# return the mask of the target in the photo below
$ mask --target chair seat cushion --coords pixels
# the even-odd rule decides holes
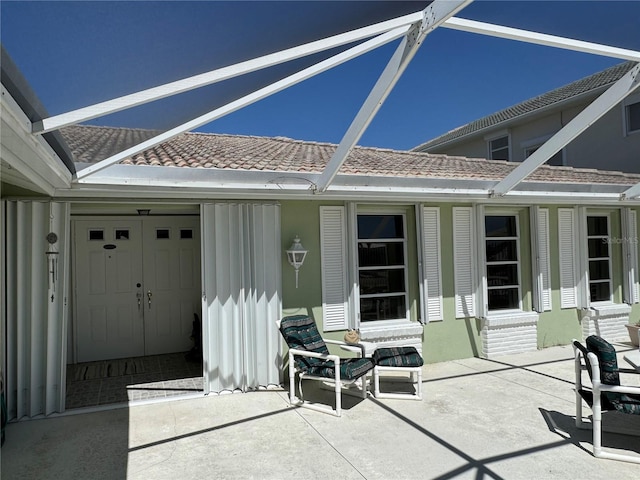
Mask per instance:
[[[380,366],[401,367],[419,367],[423,365],[423,359],[414,347],[388,347],[386,348],[379,348],[373,353],[372,358],[375,364]]]
[[[616,410],[622,413],[640,415],[640,395],[634,394],[624,394],[609,392],[603,392],[608,399],[610,403],[614,406]]]
[[[342,380],[355,380],[368,372],[375,366],[372,360],[368,358],[346,358],[340,360],[340,376]],[[312,365],[311,365],[303,371],[308,375],[328,378],[335,378],[335,367],[333,361],[323,361]]]

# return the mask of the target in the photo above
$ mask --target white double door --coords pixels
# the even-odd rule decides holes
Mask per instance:
[[[74,224],[75,258],[75,295],[74,322],[76,361],[81,362],[187,351],[194,345],[191,337],[194,314],[200,315],[201,306],[200,247],[199,217],[149,217],[138,218],[98,218],[94,220],[76,220]]]

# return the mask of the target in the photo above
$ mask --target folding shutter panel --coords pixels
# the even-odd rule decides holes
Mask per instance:
[[[624,240],[623,247],[625,270],[627,281],[625,285],[625,302],[632,304],[640,302],[640,288],[638,270],[638,253],[637,230],[637,214],[635,210],[627,208],[622,210],[623,219],[622,223]]]
[[[541,277],[541,293],[542,307],[543,311],[548,311],[552,310],[551,298],[550,275],[550,263],[549,240],[549,209],[538,209],[537,218],[538,244],[538,253],[539,259],[538,263],[539,273]]]
[[[475,287],[473,261],[474,263],[473,246],[474,237],[473,234],[473,211],[471,207],[453,207],[453,214],[454,265],[455,289],[455,304],[456,318],[475,317]]]
[[[320,211],[321,260],[323,321],[324,331],[342,330],[348,328],[348,294],[346,240],[346,217],[345,206],[322,206]]]
[[[426,280],[427,286],[425,294],[426,298],[424,303],[427,310],[427,321],[443,320],[443,315],[441,278],[440,241],[440,211],[439,207],[422,207],[422,222],[423,276]]]
[[[576,256],[576,246],[578,243],[576,238],[575,211],[572,209],[565,209],[558,209],[558,229],[560,272],[560,282],[561,308],[573,308],[577,307],[577,277],[575,269],[577,259]]]

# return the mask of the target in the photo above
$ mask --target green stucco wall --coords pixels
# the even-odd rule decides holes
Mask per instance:
[[[322,321],[322,309],[319,206],[324,205],[344,205],[344,202],[308,201],[281,201],[282,246],[283,314],[287,315],[303,313],[312,315],[320,326]],[[457,206],[470,206],[461,204],[429,204],[424,205],[440,207],[441,263],[444,320],[431,322],[424,327],[423,354],[427,363],[479,356],[481,352],[480,333],[481,321],[475,318],[455,319],[452,207]],[[552,311],[540,313],[537,329],[539,348],[567,344],[574,338],[581,338],[581,329],[578,309],[560,309],[560,285],[558,230],[558,209],[566,207],[544,205],[549,211],[549,231],[550,279],[552,290]],[[515,212],[519,215],[521,291],[524,311],[532,311],[532,266],[530,237],[531,233],[528,207],[485,207],[486,213],[505,212]],[[406,211],[409,267],[409,289],[411,320],[416,321],[420,318],[419,277],[417,259],[416,229],[414,205],[403,206]],[[288,265],[284,252],[290,245],[296,234],[300,236],[302,243],[309,252],[299,274],[299,287],[295,289],[295,277],[293,268]],[[623,295],[623,268],[621,243],[612,242],[613,289],[615,302],[621,303]],[[621,218],[619,209],[589,209],[589,213],[609,213],[611,221],[611,237],[621,238]],[[631,319],[637,321],[640,317],[640,305],[633,305]],[[341,339],[345,332],[326,332],[328,338]]]

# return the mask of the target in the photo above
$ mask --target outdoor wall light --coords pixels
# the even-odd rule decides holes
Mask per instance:
[[[138,215],[144,216],[148,216],[150,213],[150,209],[137,209]]]
[[[302,265],[308,252],[303,246],[300,242],[300,238],[296,235],[290,247],[286,251],[288,262],[293,266],[295,270],[296,282],[296,288],[298,288],[298,273],[299,269]]]

